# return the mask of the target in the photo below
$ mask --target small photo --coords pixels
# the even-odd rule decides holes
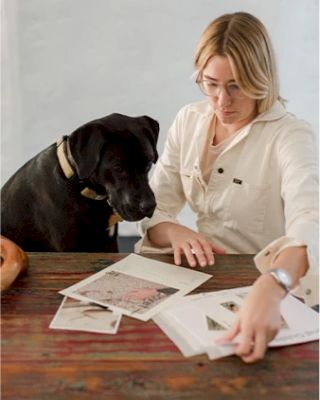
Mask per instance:
[[[281,325],[280,329],[289,329],[289,327],[283,316],[281,316]]]
[[[227,329],[222,325],[216,321],[214,320],[210,317],[206,316],[207,326],[209,331],[222,331]]]
[[[229,301],[221,303],[220,302],[221,306],[222,306],[232,312],[235,313],[239,311],[240,307],[238,304],[233,301]]]
[[[73,299],[71,298],[65,297],[49,327],[55,329],[61,329],[83,331],[101,333],[110,334],[114,334],[117,332],[121,317],[121,315],[114,313],[103,306]]]
[[[151,309],[170,296],[178,292],[178,289],[160,284],[150,281],[115,271],[109,271],[95,280],[79,288],[73,292],[94,302],[123,309],[133,313],[143,313]]]

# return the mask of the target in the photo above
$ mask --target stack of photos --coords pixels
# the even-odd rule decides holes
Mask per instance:
[[[156,315],[153,319],[176,345],[185,357],[206,353],[210,359],[216,359],[235,353],[235,345],[241,340],[239,335],[231,344],[220,344],[214,343],[234,324],[235,316],[250,288],[244,287],[220,291],[186,296],[178,303]],[[319,336],[318,313],[291,295],[288,295],[281,303],[282,326],[275,339],[269,343],[269,347],[284,346],[318,340]],[[295,318],[298,313],[299,319]]]

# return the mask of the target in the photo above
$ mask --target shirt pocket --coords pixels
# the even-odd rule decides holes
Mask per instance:
[[[270,185],[267,184],[261,185],[250,184],[242,180],[236,179],[233,182],[229,188],[229,194],[227,197],[227,213],[226,220],[224,224],[227,227],[235,228],[239,230],[244,229],[257,232],[262,232],[264,228]]]
[[[204,188],[199,177],[192,171],[182,170],[180,174],[184,194],[189,205],[193,211],[197,212],[203,208],[204,204]]]

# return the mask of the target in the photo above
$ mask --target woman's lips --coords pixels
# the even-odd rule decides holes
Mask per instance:
[[[219,111],[222,116],[228,117],[234,114],[236,112],[232,111],[223,111],[221,110]]]

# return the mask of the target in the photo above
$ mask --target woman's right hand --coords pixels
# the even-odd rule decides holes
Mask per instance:
[[[167,229],[167,235],[172,247],[174,251],[174,261],[176,265],[181,265],[181,257],[183,253],[186,257],[188,264],[192,267],[196,267],[198,263],[202,267],[214,264],[214,253],[219,254],[225,254],[225,250],[217,246],[210,241],[202,234],[194,231],[184,226],[176,224],[171,224]]]

